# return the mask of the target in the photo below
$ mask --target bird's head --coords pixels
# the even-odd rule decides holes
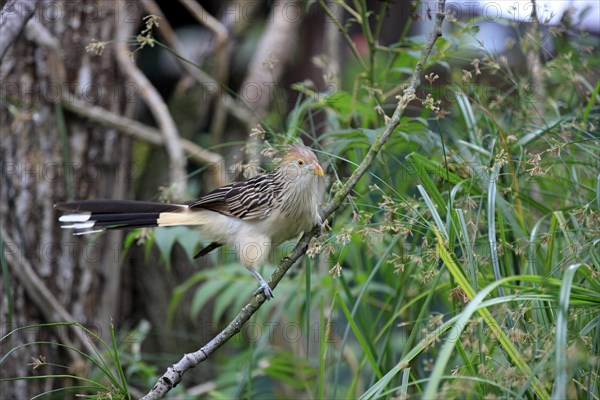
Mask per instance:
[[[316,180],[316,178],[324,176],[324,172],[317,159],[315,154],[309,147],[299,144],[292,144],[284,154],[282,159],[282,163],[279,168],[283,170],[287,179],[296,180]]]

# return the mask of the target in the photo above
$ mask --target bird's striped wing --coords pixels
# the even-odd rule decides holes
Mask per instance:
[[[246,181],[233,183],[217,189],[198,199],[187,203],[190,209],[200,208],[218,212],[225,215],[232,216],[245,220],[261,219],[267,217],[279,199],[283,190],[281,183],[272,172],[268,174],[261,175]]]

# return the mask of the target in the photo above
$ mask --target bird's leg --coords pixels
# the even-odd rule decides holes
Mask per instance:
[[[258,282],[259,282],[260,286],[254,293],[254,295],[256,295],[262,292],[265,296],[267,300],[269,300],[274,297],[272,290],[267,283],[254,267],[248,267],[248,269]]]
[[[323,225],[320,223],[318,223],[314,228],[314,234],[316,238],[318,238],[322,235]]]
[[[267,283],[257,271],[256,266],[264,265],[268,257],[271,243],[270,238],[262,236],[252,236],[248,235],[240,244],[238,252],[240,258],[244,265],[260,284],[260,288],[254,293],[256,294],[263,292],[267,300],[268,300],[274,297],[271,289]]]

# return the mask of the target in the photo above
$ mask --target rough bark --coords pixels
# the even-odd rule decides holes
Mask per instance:
[[[36,7],[37,0],[11,0],[2,6],[2,10],[0,12],[0,61],[3,58],[7,50],[21,33],[27,22],[33,15]]]
[[[130,139],[111,129],[90,123],[62,109],[61,96],[72,96],[122,115],[136,98],[134,93],[127,90],[110,49],[100,56],[84,51],[90,40],[113,40],[120,19],[136,17],[136,1],[127,2],[119,12],[115,2],[78,1],[39,1],[35,16],[29,21],[25,32],[8,49],[0,69],[1,91],[0,115],[2,175],[0,204],[4,266],[0,300],[1,336],[15,328],[59,320],[66,314],[107,338],[111,318],[117,319],[122,283],[119,259],[122,246],[122,233],[113,232],[94,239],[77,237],[59,229],[53,203],[71,198],[125,198],[130,169]],[[56,346],[32,345],[13,352],[0,368],[0,377],[25,376],[73,372],[56,367],[42,366],[34,371],[29,364],[34,357],[45,356],[47,361],[73,367],[79,359]],[[25,343],[37,340],[65,341],[65,334],[77,346],[85,349],[76,336],[46,328],[36,328],[14,335],[0,343],[0,354]],[[46,379],[0,383],[1,398],[29,398],[46,390],[63,386],[65,382]],[[42,281],[49,290],[45,299],[36,294],[31,283]],[[22,273],[28,265],[32,267],[27,274]],[[51,46],[58,43],[60,52]]]

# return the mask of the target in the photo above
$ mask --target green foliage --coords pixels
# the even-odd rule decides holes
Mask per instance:
[[[298,322],[305,332],[305,344],[262,336],[258,342],[241,341],[239,349],[251,348],[261,361],[251,365],[253,379],[245,382],[248,392],[232,391],[228,394],[273,392],[286,397],[344,398],[427,397],[596,398],[600,392],[598,354],[600,331],[600,258],[597,250],[600,227],[598,171],[600,163],[597,48],[583,50],[585,38],[554,36],[561,43],[552,59],[540,62],[538,77],[516,67],[528,50],[526,40],[517,43],[519,52],[515,61],[488,53],[478,41],[478,18],[468,22],[451,21],[443,41],[439,39],[425,74],[422,89],[393,137],[330,224],[330,230],[312,244],[302,270],[293,272],[275,291],[276,300],[254,317],[255,324]],[[270,142],[284,141],[299,133],[319,142],[322,159],[329,161],[334,190],[360,162],[395,105],[395,99],[416,62],[422,41],[399,38],[398,43],[387,47],[368,42],[369,54],[353,65],[345,66],[340,91],[319,93],[303,83],[293,86],[303,97],[284,128],[287,139],[271,135]],[[226,286],[238,287],[215,274],[196,290],[202,305],[216,292],[226,296]],[[345,5],[369,42],[367,18],[377,25],[379,14],[365,13],[361,0]],[[314,117],[326,114],[327,132],[314,137]],[[307,379],[311,385],[298,385],[298,379]],[[290,363],[304,359],[295,370]],[[309,340],[318,331],[318,343]],[[532,90],[531,82],[541,85]]]
[[[313,241],[302,264],[292,270],[274,291],[275,299],[265,304],[238,336],[214,355],[215,376],[210,398],[553,398],[594,399],[600,397],[600,251],[600,162],[599,49],[590,45],[589,37],[550,31],[556,54],[521,70],[531,46],[529,36],[540,34],[529,25],[525,36],[514,22],[499,21],[519,34],[512,56],[489,54],[477,38],[481,18],[463,22],[448,18],[447,32],[437,43],[427,66],[421,89],[392,137],[320,238]],[[282,126],[266,127],[268,144],[285,144],[302,136],[316,148],[333,181],[327,193],[334,191],[359,164],[390,115],[416,63],[425,38],[406,38],[404,32],[393,45],[381,46],[378,35],[390,2],[382,1],[377,12],[368,9],[364,0],[334,3],[351,16],[346,25],[334,20],[355,58],[343,67],[339,90],[320,92],[305,82],[292,85],[299,98]],[[169,309],[168,324],[187,293],[192,293],[190,319],[197,323],[201,310],[212,306],[212,322],[218,327],[238,313],[258,285],[239,263],[215,261],[218,267],[197,272],[174,291]],[[127,396],[125,377],[151,386],[158,370],[125,352],[125,376],[113,344],[108,354],[120,373],[109,373],[100,359],[88,358],[107,377],[103,382],[81,382],[123,398]],[[191,259],[200,239],[187,228],[159,229],[147,243],[147,249],[156,244],[168,266],[173,245],[180,244]],[[351,27],[363,33],[367,51],[361,55],[349,35]],[[286,245],[272,259],[277,263],[291,247]],[[273,112],[264,121],[285,121]],[[266,278],[273,269],[269,265],[262,272]],[[132,245],[136,236],[129,236],[126,248]],[[177,389],[185,394],[184,381]]]
[[[170,255],[173,245],[177,243],[183,248],[189,260],[193,260],[199,242],[199,238],[197,234],[192,228],[185,226],[178,226],[180,227],[158,228],[154,230],[154,241],[159,250],[163,259],[169,264],[171,258]]]
[[[57,323],[40,324],[22,327],[13,330],[0,339],[0,344],[4,347],[6,343],[11,341],[13,336],[23,334],[23,332],[36,332],[43,336],[42,332],[51,330],[55,333],[65,333],[69,336],[73,333],[78,339],[94,343],[97,347],[92,354],[86,353],[74,345],[65,343],[66,341],[55,342],[40,340],[26,342],[18,346],[12,348],[0,358],[0,366],[9,360],[13,353],[24,347],[39,345],[46,346],[50,349],[58,347],[72,354],[74,360],[72,365],[58,365],[48,361],[46,357],[41,355],[29,364],[34,370],[39,368],[42,372],[38,375],[0,378],[0,382],[41,379],[46,380],[65,378],[71,379],[75,382],[72,386],[49,390],[36,396],[50,398],[54,396],[66,396],[70,395],[85,398],[108,399],[131,399],[120,354],[123,350],[118,347],[117,339],[113,325],[110,325],[110,345],[94,332],[79,323],[69,322],[55,322]],[[90,368],[86,374],[86,368]]]

